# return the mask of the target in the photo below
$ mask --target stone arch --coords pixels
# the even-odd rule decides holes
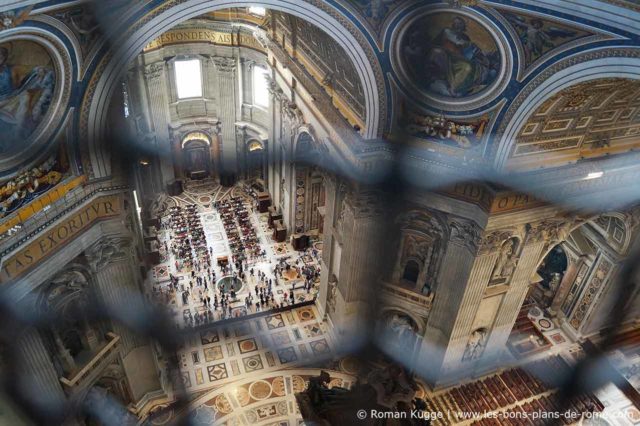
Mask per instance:
[[[593,218],[590,220],[597,232],[607,239],[607,241],[618,253],[622,254],[626,252],[631,242],[632,238],[628,221],[628,217],[619,212],[609,212]]]
[[[317,141],[311,130],[307,128],[301,128],[294,140],[293,153],[293,158],[295,162],[310,163],[318,163],[318,156],[319,152]]]
[[[583,82],[609,78],[623,78],[636,80],[640,79],[640,49],[599,49],[589,52],[569,57],[551,66],[543,71],[520,91],[510,107],[501,119],[502,124],[495,134],[497,142],[493,148],[494,160],[494,167],[499,171],[504,171],[515,144],[517,135],[533,112],[538,110],[545,102],[562,90]]]
[[[95,177],[101,177],[110,175],[109,156],[107,152],[103,152],[98,145],[102,140],[106,125],[108,105],[123,71],[147,43],[181,22],[201,15],[205,13],[232,7],[244,7],[256,4],[240,0],[229,0],[213,3],[208,0],[187,0],[169,8],[158,8],[139,20],[139,24],[131,25],[132,31],[124,33],[120,43],[114,43],[117,47],[113,54],[104,57],[90,83],[85,98],[80,122],[82,134],[89,142],[89,151]],[[339,44],[352,59],[355,67],[361,77],[365,94],[366,110],[366,127],[364,131],[364,138],[374,138],[381,133],[382,112],[386,109],[383,76],[371,46],[360,30],[329,6],[313,4],[306,1],[294,3],[284,0],[263,0],[260,5],[270,9],[286,12],[311,22],[320,27]]]

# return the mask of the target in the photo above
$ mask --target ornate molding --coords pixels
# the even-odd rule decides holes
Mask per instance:
[[[28,18],[33,6],[29,6],[22,9],[11,10],[0,14],[0,30],[4,30],[14,28],[18,26],[24,22]]]
[[[299,127],[305,124],[305,121],[302,113],[300,109],[295,102],[289,101],[285,101],[281,102],[283,118],[291,124],[292,130],[294,134],[297,133]]]
[[[635,47],[627,48],[601,48],[567,57],[542,70],[525,86],[518,93],[513,99],[500,121],[499,125],[494,133],[493,142],[489,145],[488,156],[496,161],[502,160],[506,161],[506,159],[513,148],[516,133],[520,128],[513,130],[509,129],[510,124],[514,122],[519,110],[535,90],[537,88],[547,81],[551,81],[564,70],[576,65],[591,61],[603,59],[631,58],[636,59],[640,57],[640,50]],[[568,82],[563,85],[554,89],[557,92],[576,83]],[[538,108],[543,102],[538,103],[526,109],[528,111]],[[509,149],[504,149],[500,146],[504,144]]]

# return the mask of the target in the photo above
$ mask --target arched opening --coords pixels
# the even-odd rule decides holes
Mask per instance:
[[[189,179],[199,180],[210,176],[211,172],[211,161],[210,150],[211,142],[206,134],[199,132],[193,132],[185,136],[182,140],[181,144],[184,172]]]
[[[412,288],[417,282],[420,271],[420,267],[418,263],[414,260],[409,260],[405,265],[403,272],[402,279],[408,283]]]
[[[381,134],[380,124],[383,119],[382,110],[387,109],[383,102],[385,92],[379,93],[380,81],[379,64],[368,59],[374,57],[371,47],[359,33],[358,29],[345,21],[339,21],[329,13],[307,2],[296,4],[281,0],[265,0],[259,6],[266,8],[266,15],[277,13],[283,15],[282,22],[292,21],[306,33],[312,33],[315,40],[322,38],[324,47],[331,46],[326,52],[331,56],[325,63],[344,64],[345,70],[339,71],[327,69],[320,72],[319,76],[332,74],[333,96],[349,98],[357,104],[358,114],[343,114],[347,120],[361,121],[363,126],[354,122],[354,127],[362,128],[362,137],[374,138]],[[85,135],[90,142],[90,152],[93,159],[92,171],[97,178],[111,174],[111,167],[101,144],[107,132],[109,118],[105,112],[114,92],[121,86],[121,78],[128,65],[136,60],[137,53],[163,44],[157,42],[159,36],[178,26],[188,25],[187,21],[199,17],[205,20],[215,17],[217,13],[222,16],[228,10],[232,12],[226,16],[246,16],[246,2],[234,0],[215,5],[206,0],[188,0],[165,10],[150,12],[143,26],[132,25],[123,44],[118,45],[113,55],[103,61],[101,77],[95,86],[90,88],[87,99],[90,104],[83,117],[89,124]],[[253,14],[253,18],[242,21],[248,29],[249,37],[240,37],[240,41],[249,40],[248,48],[259,52],[264,50],[264,45],[270,43],[281,44],[281,39],[269,40],[272,29],[261,25],[269,20],[259,19]],[[223,125],[223,140],[231,135],[233,123]],[[359,76],[355,80],[351,77],[343,90],[339,75]],[[164,74],[163,70],[150,66],[146,69],[151,74]],[[256,29],[260,39],[255,41],[250,26]],[[214,39],[203,33],[207,43]],[[307,49],[296,49],[292,52],[303,52]],[[112,22],[113,26],[117,27],[118,22]],[[182,36],[175,41],[186,39]]]
[[[569,264],[567,256],[561,245],[556,245],[546,256],[541,263],[537,271],[537,275],[535,278],[536,283],[530,291],[530,295],[538,306],[545,309],[550,307],[564,277]]]
[[[265,172],[266,164],[266,152],[263,142],[256,140],[250,140],[246,145],[246,165],[247,169],[246,178],[250,181],[256,181],[258,180],[262,182],[262,186],[264,187]]]
[[[627,230],[621,215],[616,213],[608,213],[591,219],[571,231],[565,239],[542,254],[536,273],[531,279],[531,284],[509,339],[510,348],[516,356],[526,356],[549,348],[554,345],[577,341],[605,327],[614,315],[616,291],[612,291],[619,263],[624,255]],[[629,300],[637,300],[637,294],[630,294]]]

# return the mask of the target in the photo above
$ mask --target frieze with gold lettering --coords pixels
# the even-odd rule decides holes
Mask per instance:
[[[508,213],[518,211],[534,208],[546,205],[544,201],[529,194],[513,191],[500,191],[496,192],[492,189],[480,183],[472,182],[456,183],[454,186],[442,192],[447,195],[459,199],[463,201],[470,202],[477,205],[485,211],[492,214]]]
[[[117,195],[111,195],[98,198],[75,213],[65,219],[59,224],[32,242],[26,247],[4,261],[0,274],[0,282],[5,282],[16,278],[30,270],[40,262],[51,255],[81,234],[88,228],[100,220],[118,216],[123,210],[121,197]]]
[[[266,50],[252,35],[240,33],[231,33],[206,29],[175,29],[162,34],[162,35],[151,42],[145,47],[144,51],[146,52],[161,48],[170,45],[186,43],[206,43],[218,45],[245,47],[262,51]]]

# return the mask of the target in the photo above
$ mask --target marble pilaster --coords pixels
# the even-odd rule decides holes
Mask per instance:
[[[137,297],[142,297],[135,274],[134,255],[131,248],[131,241],[127,238],[106,238],[100,241],[88,251],[90,261],[95,274],[98,291],[107,309],[114,311],[135,315],[131,310],[131,302]],[[134,348],[143,344],[143,339],[137,336],[125,326],[118,321],[114,321],[113,325],[115,333],[121,337],[123,356]]]
[[[17,348],[19,374],[21,378],[20,384],[25,392],[29,392],[33,397],[35,402],[44,407],[54,404],[60,404],[65,398],[63,390],[54,366],[39,331],[33,328],[28,328],[21,335],[16,344]]]
[[[230,57],[214,57],[212,60],[216,68],[218,75],[219,118],[222,124],[221,133],[222,142],[221,157],[221,168],[224,173],[236,173],[238,166],[236,132],[235,124],[236,120],[236,114],[237,94],[238,88],[236,72],[237,68],[237,59]]]
[[[147,83],[149,109],[156,141],[156,151],[161,162],[161,172],[163,184],[167,184],[175,178],[171,157],[171,150],[169,132],[170,117],[169,104],[170,97],[169,97],[167,77],[167,64],[163,61],[159,61],[145,66],[144,71],[144,77]]]

